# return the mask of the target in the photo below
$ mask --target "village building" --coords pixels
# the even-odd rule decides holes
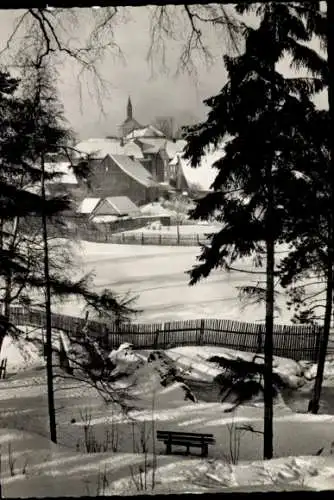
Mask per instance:
[[[127,196],[134,203],[138,205],[152,202],[159,197],[159,186],[154,180],[149,171],[135,158],[131,158],[125,155],[107,155],[102,159],[89,160],[90,173],[86,181],[80,182],[84,193],[83,197],[92,196],[102,198],[106,198],[112,196]]]
[[[129,97],[127,105],[127,112],[125,121],[124,121],[120,127],[120,134],[122,138],[124,138],[129,134],[135,130],[138,129],[142,129],[143,125],[140,124],[134,119],[133,114],[133,109],[132,105],[131,98]]]
[[[186,192],[194,194],[204,194],[210,191],[218,172],[214,165],[217,161],[221,159],[223,155],[223,150],[218,150],[214,151],[208,152],[202,157],[198,167],[192,167],[190,161],[184,158],[182,154],[176,155],[174,159],[169,162],[170,180],[171,184],[177,191]]]
[[[93,222],[100,223],[113,222],[121,219],[125,217],[137,217],[141,215],[140,209],[126,196],[117,196],[119,197],[96,198],[85,198],[80,204],[77,210],[77,214],[84,215]]]
[[[120,138],[92,138],[79,142],[75,147],[75,151],[74,155],[76,159],[89,157],[91,159],[102,159],[108,155],[125,155],[132,158],[143,159],[144,157],[140,146],[133,141],[125,143],[120,140]]]
[[[216,174],[215,170],[211,166],[217,158],[210,153],[204,156],[199,167],[194,169],[190,166],[190,162],[183,158],[183,151],[186,144],[185,140],[168,140],[164,134],[152,125],[142,126],[134,119],[131,99],[129,98],[126,111],[127,115],[125,120],[121,126],[122,137],[94,138],[80,142],[76,147],[75,161],[87,161],[90,172],[89,179],[85,180],[79,180],[76,188],[72,183],[72,190],[75,194],[77,203],[88,197],[103,199],[111,197],[127,197],[133,203],[138,206],[150,203],[167,193],[171,193],[175,191],[193,193],[204,193],[209,190]]]

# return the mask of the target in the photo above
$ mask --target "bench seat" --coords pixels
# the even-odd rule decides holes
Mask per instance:
[[[172,451],[172,445],[185,446],[187,449],[187,454],[191,453],[190,452],[190,447],[196,447],[201,448],[202,451],[201,456],[205,457],[208,456],[208,444],[215,444],[215,440],[213,434],[204,434],[187,432],[171,431],[161,431],[157,430],[157,437],[158,441],[162,441],[166,446],[166,454],[170,454]]]

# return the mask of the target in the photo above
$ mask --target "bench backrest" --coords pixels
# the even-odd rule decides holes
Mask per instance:
[[[187,432],[171,431],[157,431],[157,436],[158,440],[168,440],[187,441],[211,443],[215,442],[213,434],[204,434]]]

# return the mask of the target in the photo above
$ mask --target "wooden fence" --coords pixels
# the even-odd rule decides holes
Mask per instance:
[[[111,243],[126,244],[153,245],[178,246],[196,246],[207,241],[207,237],[202,234],[170,234],[162,233],[157,230],[157,233],[146,233],[142,232],[130,233],[120,233],[111,235],[110,241]]]
[[[117,326],[113,323],[104,323],[97,321],[89,321],[89,331],[92,336],[100,337],[105,347],[110,349],[118,348],[121,343],[128,342],[133,344],[135,348],[150,349],[177,347],[191,345],[213,345],[245,351],[263,353],[263,349],[265,333],[264,325],[227,320],[213,319],[201,319],[149,324],[138,324],[134,323]],[[296,360],[305,360],[316,361],[319,347],[319,339],[322,331],[320,327],[305,325],[274,325],[274,354]],[[85,322],[83,318],[52,314],[52,328],[65,331],[70,337],[79,337]],[[45,326],[45,313],[37,310],[27,310],[17,307],[12,309],[12,322],[18,325]]]
[[[207,241],[207,237],[203,234],[180,234],[179,236],[176,234],[168,234],[157,231],[156,233],[139,232],[127,233],[129,232],[111,233],[106,230],[89,228],[83,228],[81,229],[70,229],[66,230],[66,236],[73,238],[100,243],[107,243],[141,245],[189,246],[196,246]]]

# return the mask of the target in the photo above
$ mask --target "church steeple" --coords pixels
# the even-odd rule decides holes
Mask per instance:
[[[132,120],[133,118],[133,111],[132,104],[130,96],[128,99],[127,108],[127,118],[128,120]]]

